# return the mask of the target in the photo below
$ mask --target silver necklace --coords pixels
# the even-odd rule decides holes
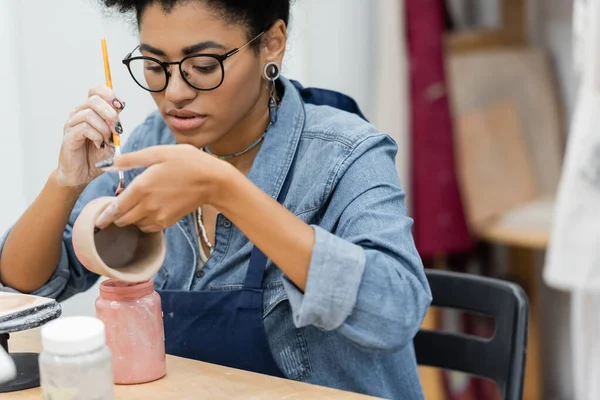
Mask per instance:
[[[245,149],[241,151],[228,155],[219,155],[215,154],[207,147],[203,147],[203,150],[207,153],[217,158],[224,160],[226,160],[237,157],[246,153],[252,150],[257,146],[264,140],[265,136],[268,132],[266,130],[259,138],[248,147]]]

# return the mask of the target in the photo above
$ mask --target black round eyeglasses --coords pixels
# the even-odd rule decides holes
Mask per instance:
[[[151,92],[161,92],[167,88],[171,76],[170,65],[178,65],[181,76],[188,85],[197,90],[208,91],[216,89],[223,83],[225,74],[223,62],[259,38],[265,32],[263,31],[245,44],[226,53],[221,55],[217,54],[193,54],[185,57],[179,61],[171,62],[164,62],[152,57],[142,56],[131,56],[140,47],[139,45],[122,60],[127,67],[131,76],[138,85],[144,89]]]

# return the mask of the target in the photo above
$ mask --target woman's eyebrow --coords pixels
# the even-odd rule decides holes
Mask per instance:
[[[182,55],[188,55],[201,52],[208,49],[219,49],[224,50],[227,48],[221,44],[214,41],[203,41],[205,42],[200,42],[182,49]],[[157,56],[166,56],[166,52],[160,49],[154,47],[150,45],[142,43],[139,48],[140,51],[147,52],[151,53]]]
[[[142,44],[144,43],[140,44],[139,49],[142,52],[148,52],[158,56],[166,56],[166,53],[163,51],[147,44]]]
[[[212,41],[206,41],[200,42],[195,44],[191,46],[185,47],[182,51],[183,55],[188,55],[201,52],[208,49],[218,49],[225,50],[226,48],[225,46],[219,43]]]

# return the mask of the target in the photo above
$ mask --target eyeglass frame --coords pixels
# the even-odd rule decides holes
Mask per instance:
[[[216,89],[222,85],[225,75],[224,61],[239,52],[247,46],[262,36],[267,31],[263,31],[242,46],[233,49],[224,54],[200,53],[192,54],[185,57],[178,61],[166,62],[157,59],[153,57],[145,56],[130,57],[141,46],[138,45],[129,53],[123,58],[122,63],[127,66],[127,68],[131,76],[136,83],[145,90],[155,93],[161,92],[167,89],[172,74],[168,67],[172,65],[178,65],[179,71],[182,78],[189,86],[196,90],[203,91],[211,91]],[[186,79],[182,69],[182,64],[187,60],[196,57],[212,57],[218,61],[222,72],[221,81],[215,86],[208,89],[198,88]],[[130,63],[136,60],[148,60],[153,61],[161,66],[165,74],[166,78],[164,87],[159,90],[152,90],[147,88],[140,84],[131,70]]]

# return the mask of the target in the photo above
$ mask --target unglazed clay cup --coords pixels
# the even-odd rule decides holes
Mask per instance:
[[[75,253],[80,262],[90,271],[102,276],[126,282],[141,282],[152,278],[161,267],[166,255],[166,245],[164,236],[162,232],[146,233],[133,225],[121,227],[112,224],[105,228],[95,232],[95,223],[97,219],[104,210],[114,199],[113,197],[100,197],[88,203],[82,210],[73,227],[72,238]]]

